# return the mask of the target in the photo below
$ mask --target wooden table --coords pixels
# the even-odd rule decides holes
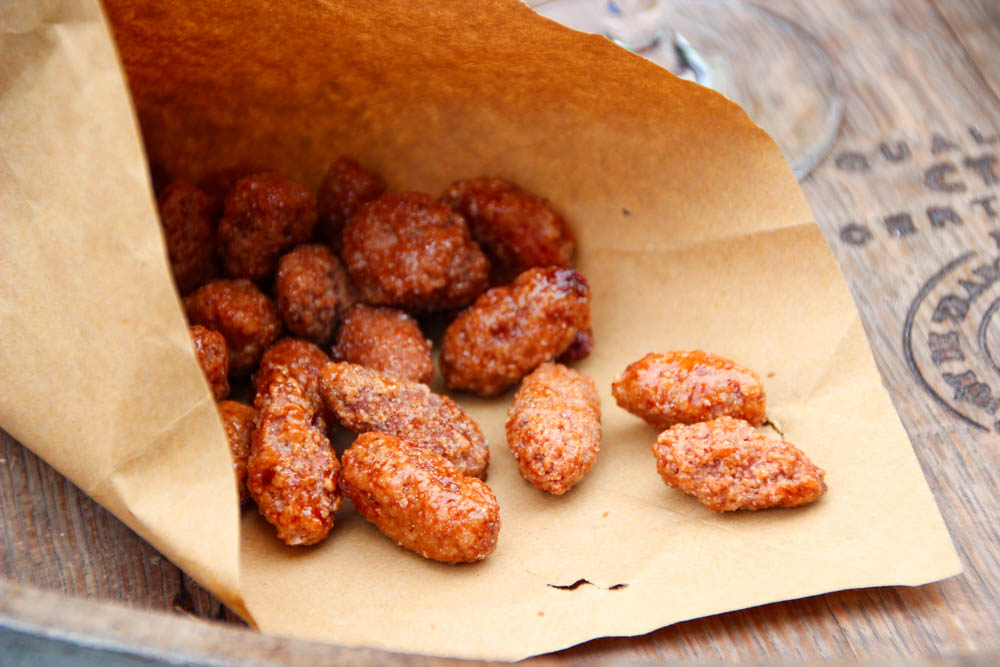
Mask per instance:
[[[685,622],[638,638],[597,640],[536,661],[594,661],[599,659],[733,661],[897,660],[973,653],[983,665],[1000,659],[1000,380],[1000,50],[1000,0],[758,0],[760,4],[796,20],[813,32],[838,64],[847,101],[846,121],[831,154],[802,185],[821,227],[839,259],[860,310],[881,371],[962,558],[966,573],[941,583],[916,588],[894,587],[841,592]],[[182,572],[12,438],[0,430],[0,650],[99,664],[140,664],[129,655],[306,664],[366,661],[384,663],[445,662],[261,636],[240,627],[238,620]],[[89,645],[119,653],[73,647],[83,637]],[[135,609],[171,614],[136,613]]]

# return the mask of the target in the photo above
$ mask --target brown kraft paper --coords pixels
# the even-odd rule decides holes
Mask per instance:
[[[410,652],[512,660],[608,635],[637,635],[684,619],[846,588],[931,582],[960,572],[957,555],[880,378],[845,283],[780,152],[738,107],[596,37],[576,33],[541,18],[516,0],[352,3],[111,0],[105,5],[122,63],[94,0],[13,1],[0,8],[0,414],[5,427],[262,631]],[[315,548],[286,548],[252,507],[239,512],[224,436],[193,354],[162,244],[139,129],[157,172],[190,179],[239,162],[270,165],[315,188],[333,158],[349,153],[383,174],[393,189],[440,193],[452,179],[482,175],[507,177],[551,199],[570,221],[580,243],[576,263],[592,284],[596,350],[577,367],[595,378],[601,390],[604,436],[596,468],[562,498],[539,492],[521,479],[505,444],[503,422],[512,393],[493,400],[456,397],[483,427],[492,448],[489,481],[501,505],[502,528],[497,552],[477,565],[451,566],[430,562],[393,545],[346,503],[328,540]],[[828,495],[804,509],[717,514],[660,482],[650,450],[657,431],[614,405],[609,385],[620,370],[649,351],[704,348],[755,368],[764,379],[770,420],[827,472]]]

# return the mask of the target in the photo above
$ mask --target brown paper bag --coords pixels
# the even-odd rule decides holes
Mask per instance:
[[[13,1],[0,8],[0,395],[0,423],[263,631],[413,652],[515,659],[607,635],[634,635],[692,617],[851,587],[923,583],[958,573],[959,561],[871,357],[857,311],[802,195],[775,145],[735,105],[594,37],[578,34],[538,17],[516,0],[352,3],[110,0],[106,7],[131,89],[130,99],[111,41],[94,0]],[[224,439],[206,384],[199,374],[165,260],[132,103],[152,162],[172,177],[192,178],[241,161],[271,165],[314,187],[335,155],[352,154],[384,174],[392,188],[438,192],[452,179],[486,174],[511,178],[553,200],[569,218],[579,238],[579,266],[591,281],[597,349],[581,366],[602,388],[604,441],[594,472],[565,497],[550,497],[522,481],[504,444],[503,421],[508,400],[459,399],[484,428],[491,445],[490,483],[500,500],[503,524],[498,550],[480,565],[446,567],[397,548],[346,506],[328,540],[315,548],[285,548],[252,508],[239,516]],[[771,420],[828,472],[829,494],[807,509],[719,515],[661,484],[649,450],[657,432],[613,405],[609,384],[621,368],[649,351],[698,347],[736,358],[764,376]]]

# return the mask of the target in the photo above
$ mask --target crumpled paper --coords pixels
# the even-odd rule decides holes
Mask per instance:
[[[845,588],[926,583],[961,571],[955,551],[873,362],[856,309],[798,186],[772,141],[735,105],[596,38],[546,22],[516,0],[353,3],[110,0],[105,6],[121,61],[94,0],[12,1],[0,8],[0,221],[0,424],[263,631],[394,650],[482,658],[517,659],[606,635],[637,635],[684,619]],[[349,153],[382,173],[393,189],[438,193],[455,177],[505,176],[549,197],[570,221],[579,239],[578,266],[591,280],[597,348],[578,368],[596,378],[602,396],[604,439],[593,473],[563,498],[542,494],[521,479],[504,443],[503,422],[511,394],[489,401],[460,396],[460,403],[482,424],[491,446],[489,481],[502,505],[499,549],[480,565],[450,566],[429,562],[392,544],[346,504],[329,539],[315,548],[286,548],[252,507],[239,514],[225,442],[208,389],[196,366],[160,236],[139,129],[156,172],[193,179],[235,163],[269,164],[315,188],[332,158]],[[716,514],[661,483],[649,450],[657,431],[613,405],[609,384],[624,366],[650,351],[699,347],[736,359],[764,377],[771,422],[827,471],[828,495],[798,510]]]

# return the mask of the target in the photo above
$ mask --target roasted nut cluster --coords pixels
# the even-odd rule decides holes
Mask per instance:
[[[333,161],[317,193],[275,171],[244,165],[212,172],[200,181],[205,190],[180,180],[168,186],[158,198],[168,256],[188,320],[195,353],[213,393],[230,447],[240,503],[253,499],[260,513],[288,545],[316,545],[328,536],[343,498],[395,543],[426,558],[448,563],[481,561],[496,549],[500,526],[498,500],[485,482],[491,453],[481,427],[449,397],[432,391],[434,343],[420,329],[428,311],[449,322],[439,343],[441,375],[447,388],[493,398],[521,383],[508,412],[505,438],[522,476],[536,488],[558,496],[577,486],[595,465],[602,438],[600,401],[594,380],[564,365],[585,359],[594,348],[588,280],[571,265],[576,241],[568,223],[546,200],[503,178],[456,180],[439,199],[420,193],[390,191],[382,177],[347,156]],[[791,444],[765,437],[754,429],[766,420],[764,391],[757,374],[718,356],[696,351],[652,354],[629,366],[612,386],[618,404],[663,430],[653,449],[662,480],[719,511],[801,505],[825,492],[824,473]],[[339,425],[359,435],[339,460],[329,439]],[[252,397],[252,406],[224,398],[233,393]]]
[[[593,346],[587,281],[569,266],[575,243],[568,224],[545,200],[504,179],[457,180],[439,200],[426,194],[390,192],[381,176],[345,155],[332,163],[316,194],[278,172],[247,163],[211,172],[198,181],[203,189],[182,180],[168,185],[158,199],[169,259],[191,328],[197,358],[213,392],[231,451],[241,504],[251,498],[282,541],[297,545],[316,544],[329,534],[343,494],[393,541],[426,557],[446,562],[476,562],[495,550],[500,523],[496,498],[484,482],[491,453],[480,426],[449,397],[432,392],[434,342],[424,336],[417,315],[438,310],[451,320],[442,343],[442,372],[448,386],[486,396],[497,395],[541,367],[520,393],[512,447],[524,470],[533,470],[539,486],[557,494],[565,492],[592,467],[600,441],[599,407],[592,380],[551,362],[586,358]],[[339,424],[360,435],[344,456],[343,472],[329,438]],[[564,437],[547,442],[566,409],[574,416]],[[253,406],[227,399],[231,384],[236,395],[250,394]]]

